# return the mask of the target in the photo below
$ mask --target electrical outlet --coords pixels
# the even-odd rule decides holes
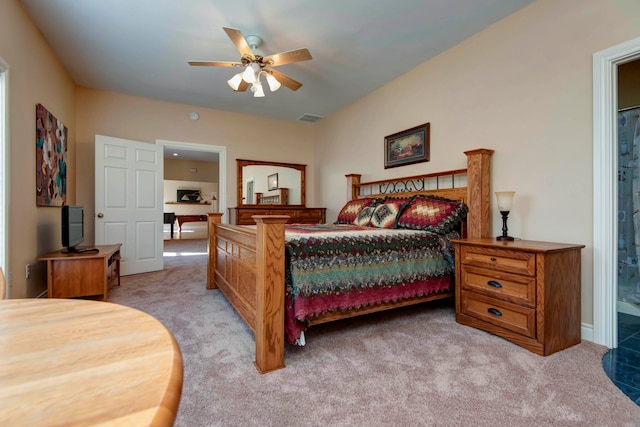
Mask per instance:
[[[26,264],[25,269],[25,275],[26,279],[29,279],[30,275],[30,264]]]

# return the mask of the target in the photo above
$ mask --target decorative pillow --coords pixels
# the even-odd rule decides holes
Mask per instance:
[[[420,195],[414,197],[406,206],[400,214],[396,226],[398,228],[417,229],[431,231],[441,234],[445,234],[455,229],[467,216],[468,208],[464,203],[435,196],[424,196]]]
[[[381,204],[376,206],[373,214],[371,218],[371,225],[380,228],[395,228],[396,222],[399,214],[408,201],[408,199],[398,199],[388,198]]]
[[[370,226],[371,218],[376,208],[375,205],[371,205],[362,209],[353,222],[353,224],[360,226]]]
[[[353,224],[359,213],[366,207],[379,203],[380,199],[370,197],[364,198],[351,200],[346,203],[339,213],[336,222],[333,224]]]

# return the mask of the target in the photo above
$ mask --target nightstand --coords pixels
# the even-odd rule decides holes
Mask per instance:
[[[471,326],[505,338],[537,354],[546,356],[581,342],[581,250],[585,245],[566,244],[523,240],[499,241],[494,238],[455,239],[456,287],[456,321],[461,324]]]

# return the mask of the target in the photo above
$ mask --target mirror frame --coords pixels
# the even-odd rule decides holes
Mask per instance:
[[[300,164],[276,162],[252,160],[240,159],[236,159],[237,167],[237,206],[266,206],[268,205],[249,204],[245,204],[243,200],[243,175],[242,170],[244,166],[254,166],[258,165],[263,166],[271,166],[291,168],[300,171],[300,183],[301,187],[300,191],[301,195],[300,198],[301,204],[277,205],[281,207],[287,206],[298,207],[306,207],[306,165]]]

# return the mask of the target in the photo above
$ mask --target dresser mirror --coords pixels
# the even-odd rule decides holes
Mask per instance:
[[[306,180],[305,175],[306,165],[287,163],[237,159],[237,196],[238,206],[273,205],[305,206],[305,186]]]

